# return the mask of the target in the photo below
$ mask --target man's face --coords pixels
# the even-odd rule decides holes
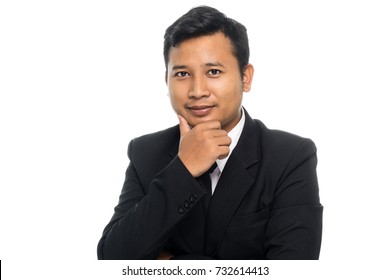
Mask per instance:
[[[237,124],[241,116],[241,106],[243,91],[249,91],[251,84],[253,73],[253,69],[252,65],[248,65],[241,77],[237,60],[232,52],[232,46],[230,40],[222,33],[216,33],[208,36],[202,36],[184,41],[177,46],[170,49],[167,70],[167,76],[166,80],[172,106],[176,113],[184,117],[191,126],[195,126],[199,123],[212,120],[219,120],[223,129],[229,131]]]

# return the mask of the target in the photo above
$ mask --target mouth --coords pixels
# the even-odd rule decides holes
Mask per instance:
[[[215,106],[211,105],[195,105],[193,106],[189,106],[187,107],[191,113],[192,114],[198,117],[200,117],[207,116],[212,110]]]

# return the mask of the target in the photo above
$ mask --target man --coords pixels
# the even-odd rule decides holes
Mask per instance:
[[[166,30],[164,45],[164,55],[166,67],[166,81],[172,106],[179,119],[179,125],[159,132],[134,139],[130,142],[128,152],[130,161],[121,195],[113,217],[105,229],[98,246],[98,259],[318,259],[320,250],[322,230],[322,207],[320,203],[316,172],[316,149],[313,141],[284,132],[271,130],[258,120],[253,120],[242,107],[243,92],[250,91],[254,68],[249,62],[249,49],[246,28],[241,24],[210,7],[201,6],[191,10],[180,18]]]

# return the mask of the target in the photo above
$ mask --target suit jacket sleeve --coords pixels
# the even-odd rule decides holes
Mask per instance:
[[[130,164],[126,172],[126,177],[119,201],[111,220],[104,230],[98,245],[98,259],[155,259],[162,249],[163,245],[173,232],[175,226],[200,199],[205,193],[177,156],[170,161],[154,178],[147,187],[140,179],[139,173],[143,172],[144,158],[135,158],[132,152],[134,141],[129,143],[129,152]],[[136,146],[137,152],[145,147]]]
[[[267,259],[318,259],[321,245],[322,227],[322,206],[319,199],[319,191],[316,172],[317,159],[316,154],[316,148],[314,144],[311,140],[305,139],[297,149],[289,161],[281,171],[281,175],[275,191],[272,209],[266,232],[266,240],[265,245],[267,249]]]

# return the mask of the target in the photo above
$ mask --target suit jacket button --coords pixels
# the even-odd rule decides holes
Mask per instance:
[[[183,203],[184,207],[185,208],[187,209],[190,208],[190,202],[187,200]]]
[[[181,206],[178,207],[178,212],[179,214],[183,214],[185,211],[185,209]]]
[[[194,203],[197,199],[196,195],[190,195],[189,200],[191,203]]]

